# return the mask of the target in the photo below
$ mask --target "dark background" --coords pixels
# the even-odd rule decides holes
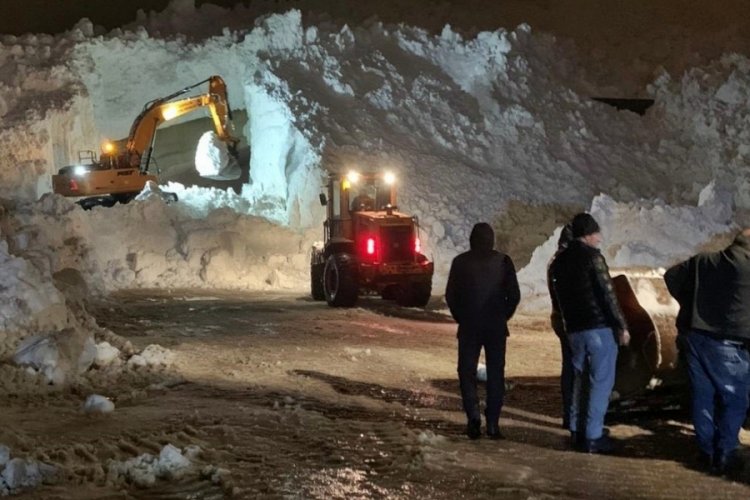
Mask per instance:
[[[137,10],[142,9],[147,12],[151,10],[158,11],[162,10],[169,4],[169,0],[0,0],[0,33],[19,35],[26,33],[57,33],[70,28],[82,18],[88,18],[95,24],[110,29],[126,24],[135,20]],[[207,3],[228,7],[244,2],[237,0],[196,0],[196,6]]]

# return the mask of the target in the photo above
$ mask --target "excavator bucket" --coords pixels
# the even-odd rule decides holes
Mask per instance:
[[[202,177],[214,180],[235,180],[240,178],[241,174],[241,170],[237,155],[236,149],[224,141],[220,139],[216,133],[210,131],[203,134],[200,139],[196,150],[195,163],[196,169]]]
[[[639,394],[658,385],[679,385],[685,383],[684,375],[678,362],[678,352],[676,342],[677,332],[674,321],[678,310],[677,304],[671,297],[661,276],[652,271],[627,270],[613,278],[614,287],[631,335],[630,346],[620,348],[618,359],[614,394],[615,398],[625,398]]]

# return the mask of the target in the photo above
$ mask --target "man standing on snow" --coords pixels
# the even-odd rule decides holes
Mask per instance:
[[[574,378],[574,370],[572,362],[572,353],[568,339],[566,334],[562,316],[556,298],[553,288],[553,280],[550,271],[554,262],[558,257],[568,246],[573,239],[571,225],[567,224],[562,228],[558,242],[558,248],[548,266],[547,275],[548,285],[552,306],[552,310],[550,318],[552,327],[560,343],[561,349],[562,363],[560,381],[562,403],[563,425],[563,429],[570,429],[569,416],[572,397]]]
[[[506,342],[508,334],[507,321],[512,317],[520,300],[520,292],[513,262],[509,256],[494,250],[495,234],[488,223],[479,223],[474,226],[470,236],[470,250],[457,256],[452,262],[446,290],[446,299],[452,315],[458,324],[458,373],[463,404],[467,417],[467,436],[471,439],[478,439],[481,434],[481,416],[477,391],[477,367],[481,350],[484,346],[487,370],[486,432],[491,439],[501,439],[499,419],[504,397],[505,381],[504,377]]]
[[[612,389],[614,385],[617,354],[617,339],[621,345],[627,345],[630,337],[624,317],[616,297],[606,262],[598,248],[602,240],[599,225],[589,213],[579,213],[571,221],[572,242],[555,259],[550,266],[549,275],[552,280],[552,291],[561,314],[571,351],[574,374],[573,392],[568,419],[573,443],[581,450],[591,453],[607,453],[612,451],[612,443],[603,432],[604,419]],[[586,384],[589,391],[583,390]]]
[[[750,344],[750,229],[745,229],[736,237],[731,245],[719,252],[697,255],[669,269],[664,278],[670,292],[680,304],[680,312],[678,316],[679,340],[686,357],[692,392],[692,417],[702,464],[717,474],[728,474],[742,468],[742,464],[735,451],[739,444],[738,435],[748,409],[748,389],[750,385],[750,356],[747,349]]]

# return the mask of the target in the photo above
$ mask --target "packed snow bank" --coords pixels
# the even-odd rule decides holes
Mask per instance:
[[[157,197],[110,208],[99,207],[87,212],[70,201],[56,195],[48,195],[38,203],[21,208],[14,213],[17,227],[12,237],[14,241],[24,241],[30,258],[44,252],[37,260],[54,270],[72,267],[80,270],[87,282],[100,291],[128,288],[214,288],[255,290],[270,289],[300,289],[307,280],[307,250],[304,236],[288,229],[279,227],[261,218],[240,214],[229,209],[214,210],[201,218],[194,217],[187,202],[167,204]],[[23,249],[19,249],[19,255],[25,256]]]
[[[353,168],[395,170],[401,182],[399,205],[420,218],[425,253],[436,261],[435,292],[441,291],[451,258],[467,247],[472,224],[483,219],[504,230],[501,239],[514,240],[538,229],[538,219],[588,207],[595,196],[604,192],[614,206],[635,207],[639,200],[662,199],[648,209],[654,220],[634,219],[633,228],[612,251],[613,265],[653,264],[683,255],[689,244],[655,248],[653,242],[636,238],[646,223],[669,228],[690,223],[692,211],[680,208],[698,203],[701,189],[714,179],[726,186],[739,209],[750,209],[746,171],[750,63],[743,56],[731,55],[679,78],[662,75],[650,88],[657,105],[643,118],[588,99],[594,85],[579,75],[575,49],[524,24],[511,31],[484,32],[469,40],[447,27],[437,36],[420,29],[370,22],[358,27],[320,25],[303,26],[299,11],[259,19],[254,25],[198,40],[182,37],[163,38],[143,27],[97,36],[89,22],[58,38],[4,38],[0,51],[10,68],[19,68],[19,80],[0,87],[0,96],[7,104],[20,94],[52,104],[27,115],[8,107],[2,136],[35,168],[19,170],[16,156],[0,156],[1,194],[28,200],[60,165],[74,161],[73,151],[85,142],[92,149],[102,136],[125,137],[135,113],[146,102],[213,74],[224,76],[233,107],[247,110],[249,120],[243,136],[250,149],[250,182],[235,192],[170,185],[165,189],[176,192],[182,202],[167,206],[157,199],[87,213],[54,195],[18,210],[8,259],[23,257],[46,276],[65,268],[77,269],[94,289],[107,290],[134,287],[216,287],[237,289],[306,288],[308,247],[317,236],[324,212],[316,199],[326,172]],[[202,14],[185,2],[169,11],[176,25],[196,27]],[[537,289],[534,273],[524,276],[530,293]],[[530,254],[537,242],[531,239],[516,252]]]
[[[733,222],[732,195],[712,183],[702,190],[698,206],[670,206],[661,200],[644,200],[634,203],[620,203],[605,195],[594,198],[590,211],[600,224],[604,240],[601,249],[613,273],[619,268],[663,269],[706,249],[716,250],[716,239],[736,230],[737,226]],[[530,263],[518,273],[523,299],[521,308],[528,311],[549,307],[549,301],[546,277],[547,266],[557,248],[561,226],[546,242],[534,251]]]

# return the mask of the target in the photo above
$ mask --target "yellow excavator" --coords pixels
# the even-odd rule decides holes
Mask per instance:
[[[133,123],[127,139],[105,143],[98,160],[92,151],[79,153],[79,164],[63,167],[52,178],[53,192],[68,197],[94,197],[91,202],[81,204],[86,208],[97,205],[112,205],[117,202],[127,203],[142,191],[148,181],[156,181],[156,176],[149,173],[157,128],[163,123],[206,106],[210,113],[217,137],[227,145],[230,161],[236,161],[238,140],[233,134],[232,116],[224,80],[219,76],[214,76],[164,97],[148,102]],[[199,95],[179,98],[192,90],[207,83],[209,90]]]

